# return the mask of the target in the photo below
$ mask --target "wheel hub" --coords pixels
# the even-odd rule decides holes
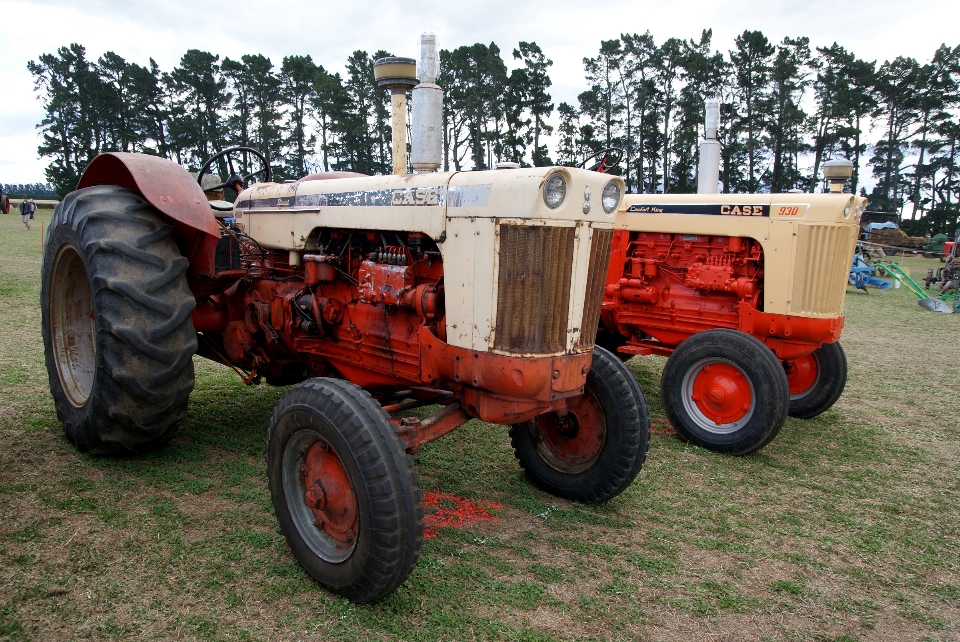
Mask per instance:
[[[358,506],[356,496],[346,470],[339,458],[323,441],[317,441],[308,450],[300,469],[301,482],[304,489],[304,502],[316,517],[315,526],[336,541],[349,546],[356,540],[358,524]]]
[[[579,423],[575,415],[569,412],[565,416],[559,417],[557,421],[557,432],[560,437],[567,440],[572,440],[576,438],[579,430]]]
[[[819,370],[817,361],[813,354],[798,358],[782,362],[786,373],[791,396],[801,395],[809,390],[816,384],[819,374]]]
[[[53,354],[59,376],[60,383],[69,402],[75,407],[80,408],[87,402],[93,387],[96,363],[96,324],[92,293],[83,261],[76,249],[69,245],[64,245],[59,251],[55,259],[50,278],[49,309],[49,327]]]
[[[693,382],[691,398],[702,414],[717,425],[733,423],[743,418],[750,410],[752,402],[751,386],[743,373],[736,367],[726,363],[713,363],[702,367]]]
[[[537,449],[544,461],[557,470],[566,473],[579,473],[589,468],[598,458],[606,438],[606,424],[604,415],[599,403],[590,392],[569,400],[567,413],[562,416],[555,412],[542,415],[533,420],[533,427],[537,434]]]

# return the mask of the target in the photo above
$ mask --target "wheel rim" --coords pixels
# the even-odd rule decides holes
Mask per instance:
[[[816,386],[820,379],[820,371],[819,364],[813,353],[800,358],[783,362],[783,366],[787,376],[791,400],[797,400],[809,394]]]
[[[754,387],[748,376],[732,362],[720,359],[706,359],[698,362],[687,371],[682,382],[682,400],[686,411],[700,429],[717,434],[730,434],[742,428],[753,415],[755,406],[753,402],[755,395]]]
[[[69,402],[78,409],[88,401],[93,385],[96,360],[96,322],[92,295],[86,271],[79,253],[71,246],[65,245],[58,252],[50,275],[49,318],[53,354],[61,385]]]
[[[288,509],[300,535],[315,555],[328,562],[339,563],[348,559],[356,547],[359,529],[359,514],[356,494],[348,474],[336,452],[316,431],[305,429],[297,432],[287,441],[283,456],[283,487]]]
[[[536,418],[533,422],[533,428],[537,432],[535,441],[537,450],[542,459],[553,468],[567,474],[583,472],[591,467],[599,457],[606,438],[606,424],[602,406],[589,390],[584,394],[568,401],[568,413],[562,418],[556,413],[547,413]]]

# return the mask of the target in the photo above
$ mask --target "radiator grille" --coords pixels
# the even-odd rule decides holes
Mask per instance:
[[[580,328],[579,348],[592,348],[596,337],[611,251],[613,229],[594,229],[591,246],[588,276],[585,292],[584,305]]]
[[[496,327],[494,349],[518,353],[556,353],[565,351],[574,245],[574,227],[505,225],[500,225],[500,244]]]
[[[842,312],[855,240],[850,227],[830,225],[802,224],[797,229],[796,266],[790,308],[791,313],[799,314],[839,316]]]

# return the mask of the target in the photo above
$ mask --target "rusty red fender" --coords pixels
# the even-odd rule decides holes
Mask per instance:
[[[195,179],[178,164],[160,157],[133,153],[110,152],[98,155],[86,168],[78,184],[77,189],[99,185],[115,185],[137,191],[155,208],[174,221],[193,229],[219,238],[219,227],[203,192]]]

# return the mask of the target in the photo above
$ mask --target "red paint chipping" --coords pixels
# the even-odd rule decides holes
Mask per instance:
[[[496,502],[486,502],[482,504],[475,504],[464,498],[445,493],[435,492],[423,492],[423,504],[426,514],[424,518],[424,538],[435,538],[439,529],[448,527],[461,528],[470,522],[483,520],[496,522],[500,520],[487,511],[491,510],[500,510],[503,506]]]

